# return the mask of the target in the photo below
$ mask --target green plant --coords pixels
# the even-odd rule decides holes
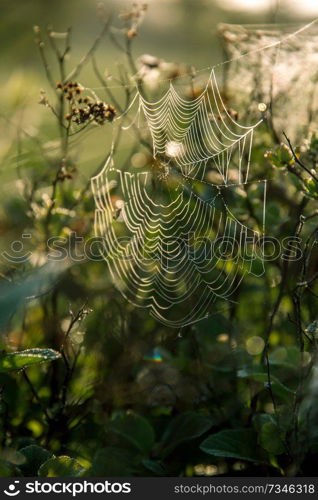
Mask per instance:
[[[249,278],[237,288],[233,300],[216,306],[210,317],[183,329],[180,335],[126,302],[113,286],[101,258],[83,258],[83,246],[93,235],[94,204],[89,189],[89,175],[99,172],[110,154],[111,145],[100,147],[113,135],[113,147],[118,164],[129,170],[131,156],[141,151],[145,166],[153,164],[150,136],[135,125],[128,112],[134,96],[133,77],[139,72],[131,49],[146,8],[143,4],[124,14],[119,36],[103,12],[101,33],[75,68],[67,68],[71,45],[71,29],[62,35],[49,28],[45,36],[39,27],[35,28],[36,41],[48,82],[48,88],[40,93],[41,129],[35,137],[20,126],[16,142],[18,182],[4,200],[1,213],[4,229],[14,227],[13,233],[6,232],[5,250],[9,253],[12,240],[28,232],[27,245],[32,257],[22,263],[5,261],[2,266],[0,296],[1,324],[0,384],[1,476],[141,476],[234,474],[247,475],[311,475],[318,450],[318,430],[315,407],[316,385],[315,373],[317,337],[317,257],[316,253],[317,139],[314,135],[297,150],[286,137],[274,144],[265,124],[260,128],[252,159],[256,182],[271,170],[270,200],[267,206],[267,222],[271,235],[281,242],[292,235],[301,250],[301,257],[293,260],[294,246],[285,248],[285,260],[278,256],[266,264],[266,274],[260,278]],[[252,227],[258,227],[261,216],[260,189],[257,182],[233,194],[238,209]],[[126,60],[111,81],[100,69],[96,49],[107,38]],[[103,93],[103,100],[82,83],[82,73],[89,63]],[[186,72],[185,97],[194,96],[195,71]],[[66,250],[73,256],[60,262],[47,263],[47,254]],[[162,61],[149,57],[142,62],[146,73],[155,65],[160,74]],[[78,146],[84,142],[95,157],[82,155]],[[170,78],[181,76],[183,66],[176,65]],[[2,162],[12,169],[11,150]],[[122,124],[130,126],[129,140],[123,133]],[[51,236],[59,239],[59,247],[51,248]],[[142,91],[146,85],[141,75],[136,82]],[[88,161],[94,165],[93,172],[85,172]]]

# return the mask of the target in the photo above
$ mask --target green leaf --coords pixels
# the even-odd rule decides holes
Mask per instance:
[[[161,455],[165,457],[173,451],[176,447],[185,442],[199,437],[211,428],[213,424],[211,418],[192,411],[191,411],[180,414],[172,419],[164,433],[161,444]]]
[[[281,145],[281,146],[277,148],[274,150],[268,151],[265,155],[265,157],[269,159],[273,165],[279,168],[281,168],[285,167],[292,162],[293,162],[293,158],[291,153],[289,149],[286,145]]]
[[[253,420],[253,426],[256,432],[259,433],[260,431],[262,426],[266,423],[271,422],[276,424],[276,422],[275,418],[272,414],[264,413],[256,413],[253,417],[252,422]]]
[[[309,198],[318,199],[318,184],[314,179],[310,178],[304,180],[305,192]]]
[[[278,426],[273,422],[266,422],[261,428],[259,435],[259,444],[267,451],[271,454],[276,455],[282,454],[286,451],[280,435]]]
[[[0,355],[0,372],[7,372],[13,370],[19,370],[26,367],[40,363],[52,361],[60,358],[61,354],[51,349],[41,349],[35,348],[22,351],[19,351],[11,353],[5,353]]]
[[[22,475],[20,469],[13,464],[8,462],[5,460],[0,459],[0,477],[19,477]]]
[[[274,394],[279,397],[286,402],[290,402],[295,393],[290,389],[279,381],[277,377],[271,375],[271,387]],[[268,385],[268,376],[266,372],[260,372],[262,371],[257,372],[253,370],[243,369],[238,371],[238,377],[240,378],[247,379],[262,383],[264,385]]]
[[[21,470],[24,476],[36,476],[38,472],[39,467],[45,462],[52,457],[52,453],[45,449],[39,446],[35,445],[29,445],[19,450],[20,453],[24,455],[26,460],[20,467]]]
[[[93,461],[92,467],[89,472],[89,476],[98,477],[127,477],[133,475],[133,460],[134,458],[131,453],[127,450],[115,447],[109,447],[98,450],[96,454]]]
[[[25,456],[15,449],[11,448],[5,448],[0,452],[1,458],[1,459],[15,466],[20,466],[25,463]]]
[[[154,430],[148,421],[144,418],[132,412],[128,412],[116,416],[116,417],[110,424],[110,430],[119,435],[125,439],[142,453],[148,455],[152,448],[155,440]]]
[[[237,429],[233,430],[224,430],[210,436],[201,443],[200,449],[206,453],[212,456],[233,458],[255,462],[258,462],[262,461],[257,453],[256,436],[253,429]]]
[[[43,477],[80,477],[85,473],[86,469],[82,467],[80,463],[76,460],[67,456],[52,457],[41,465],[38,472],[38,476]]]

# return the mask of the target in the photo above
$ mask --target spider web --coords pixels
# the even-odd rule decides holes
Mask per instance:
[[[181,97],[172,84],[162,98],[155,102],[147,101],[138,90],[139,112],[143,112],[153,141],[153,163],[149,171],[124,171],[117,169],[111,155],[101,173],[92,178],[92,189],[96,204],[95,221],[95,234],[103,240],[103,256],[107,262],[114,284],[134,306],[148,308],[151,314],[162,323],[172,327],[181,327],[198,321],[208,315],[216,298],[229,299],[235,292],[247,273],[261,275],[264,271],[262,258],[258,251],[261,231],[248,228],[233,214],[228,201],[233,199],[232,189],[248,183],[254,129],[260,122],[248,127],[238,123],[227,109],[219,90],[214,70],[212,70],[205,89],[198,97],[187,100]],[[230,179],[230,167],[236,171],[235,183]],[[216,175],[217,183],[210,182],[211,174]]]
[[[171,84],[168,91],[158,102],[152,103],[140,96],[142,109],[146,117],[151,133],[153,141],[153,156],[164,155],[173,157],[182,174],[186,176],[191,175],[204,178],[208,161],[211,159],[226,184],[228,180],[228,170],[233,156],[238,150],[238,176],[239,182],[247,182],[249,171],[253,134],[255,128],[260,122],[253,126],[247,127],[239,124],[231,116],[222,100],[214,71],[213,69],[205,90],[197,98],[190,101],[182,99]],[[243,157],[247,159],[244,173]]]
[[[238,107],[251,117],[259,114],[257,103],[265,103],[270,112],[270,117],[279,139],[284,130],[293,142],[298,141],[315,129],[318,113],[318,100],[317,89],[318,73],[317,69],[318,57],[317,49],[318,39],[316,21],[292,37],[295,25],[235,25],[223,24],[219,25],[219,30],[225,51],[230,61],[226,68],[224,83],[232,106]],[[245,53],[249,53],[248,59],[240,56]],[[290,121],[291,110],[294,119]],[[265,45],[268,50],[261,50]]]

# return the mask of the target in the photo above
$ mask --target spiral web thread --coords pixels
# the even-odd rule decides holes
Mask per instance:
[[[166,325],[179,328],[208,316],[215,298],[229,299],[243,280],[246,273],[263,274],[263,263],[257,252],[261,232],[250,229],[236,218],[228,205],[226,190],[248,183],[254,129],[261,122],[249,127],[238,124],[227,109],[218,87],[213,69],[204,90],[197,98],[189,100],[181,98],[172,85],[158,102],[148,102],[138,91],[139,113],[143,111],[153,142],[153,153],[154,163],[150,171],[123,171],[115,168],[112,154],[101,172],[92,179],[92,189],[96,205],[95,220],[95,234],[103,239],[103,255],[108,264],[113,281],[122,294],[135,306],[148,308],[153,316]],[[220,182],[213,184],[207,180],[209,172],[215,172]],[[232,183],[229,176],[230,166],[236,168],[236,183]],[[213,243],[222,241],[222,252],[216,252]],[[265,203],[266,181],[264,181],[264,201],[263,218],[265,215]],[[255,260],[258,264],[255,272]]]

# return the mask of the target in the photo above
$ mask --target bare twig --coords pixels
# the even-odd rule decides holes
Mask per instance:
[[[285,133],[284,131],[283,134],[287,142],[292,154],[295,161],[300,167],[304,170],[317,182],[318,182],[318,179],[315,174],[308,169],[304,163],[300,160],[296,154],[294,149],[292,145],[290,140]]]
[[[42,410],[46,418],[48,424],[50,424],[51,420],[51,418],[47,411],[46,407],[45,406],[41,400],[33,384],[29,378],[25,370],[22,370],[23,376],[29,386],[30,389],[34,397],[41,407]]]
[[[111,20],[110,16],[106,22],[105,22],[101,31],[93,43],[93,44],[86,54],[83,57],[74,69],[66,76],[65,81],[66,82],[67,82],[77,77],[88,60],[92,57],[99,45],[102,39],[106,33],[110,25]]]

